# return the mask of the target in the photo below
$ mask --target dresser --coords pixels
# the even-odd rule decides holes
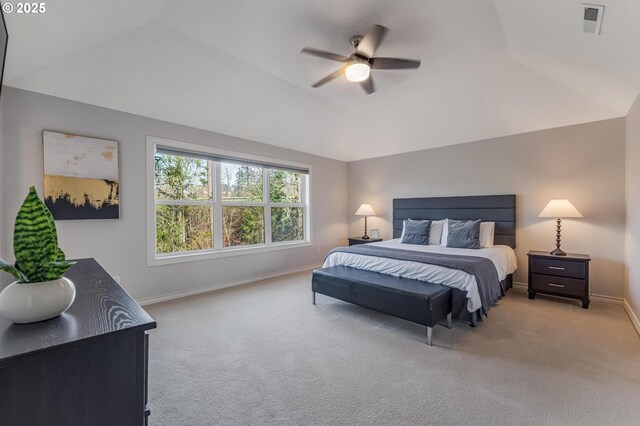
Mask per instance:
[[[66,425],[143,425],[147,423],[149,413],[147,403],[148,330],[155,328],[156,323],[112,278],[94,259],[81,259],[65,274],[76,286],[76,299],[70,308],[59,317],[38,323],[17,325],[0,318],[0,424],[5,425]]]
[[[551,255],[547,252],[537,251],[528,252],[529,266],[528,293],[530,299],[534,299],[537,293],[573,298],[581,300],[583,309],[587,309],[590,302],[589,275],[590,256],[582,254],[569,254],[565,256],[557,256]]]

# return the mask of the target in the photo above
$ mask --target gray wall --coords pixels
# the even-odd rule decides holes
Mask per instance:
[[[625,299],[637,318],[640,313],[640,95],[628,113],[626,120],[626,158],[627,220],[626,247],[626,266]]]
[[[121,220],[111,221],[58,221],[61,244],[71,257],[96,257],[112,275],[120,275],[124,287],[140,300],[240,281],[320,263],[324,253],[333,246],[344,244],[347,233],[353,236],[362,235],[363,221],[352,214],[362,202],[372,203],[379,216],[370,219],[370,228],[379,228],[384,238],[391,238],[391,201],[396,197],[517,193],[518,197],[518,255],[520,266],[515,281],[526,283],[526,252],[531,249],[552,249],[554,241],[554,222],[536,216],[551,198],[567,197],[585,215],[584,219],[563,221],[563,248],[569,251],[587,253],[593,257],[593,293],[616,297],[623,297],[625,250],[625,119],[616,119],[349,163],[341,162],[245,140],[11,88],[4,86],[2,95],[3,111],[0,136],[0,242],[4,257],[10,258],[12,220],[30,184],[42,187],[42,152],[41,129],[50,129],[120,140],[120,165],[122,188]],[[145,138],[150,135],[313,164],[313,247],[153,267],[146,267]],[[639,150],[640,108],[637,101],[627,120],[627,150],[630,218],[628,229],[627,249],[636,247],[640,225],[630,220],[639,211],[637,177]],[[636,306],[640,305],[640,279],[631,274],[627,290]],[[629,251],[627,265],[636,261],[638,252]]]
[[[583,219],[563,220],[563,249],[570,252],[587,253],[592,256],[592,293],[616,297],[623,297],[625,210],[625,119],[621,118],[524,134],[349,163],[349,234],[355,236],[363,233],[363,220],[353,215],[361,203],[371,203],[379,216],[370,218],[369,228],[380,228],[383,238],[392,238],[391,218],[393,197],[410,197],[499,194],[517,193],[517,251],[519,267],[514,281],[526,284],[527,268],[526,253],[530,250],[545,250],[554,248],[555,221],[536,217],[549,200],[555,198],[567,198],[585,215]]]
[[[119,140],[120,147],[121,219],[114,220],[58,221],[60,244],[70,258],[95,257],[113,276],[120,276],[122,284],[138,301],[235,282],[321,263],[327,249],[344,243],[347,232],[347,163],[223,135],[12,88],[4,87],[2,93],[4,108],[2,136],[4,147],[0,179],[4,193],[2,197],[3,220],[0,229],[4,231],[13,229],[12,221],[30,185],[35,185],[41,192],[43,179],[42,130],[46,129]],[[313,247],[244,255],[170,265],[148,267],[146,255],[146,192],[145,155],[147,135],[212,146],[259,155],[312,164]],[[11,242],[11,235],[4,233],[2,240],[7,248]]]

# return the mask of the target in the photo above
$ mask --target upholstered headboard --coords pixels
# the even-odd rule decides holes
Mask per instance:
[[[473,220],[492,221],[496,223],[494,241],[495,245],[507,245],[515,249],[516,245],[516,197],[513,193],[508,195],[468,196],[393,199],[393,238],[399,238],[402,232],[403,220],[407,219],[426,220],[440,220],[446,218],[460,220]]]

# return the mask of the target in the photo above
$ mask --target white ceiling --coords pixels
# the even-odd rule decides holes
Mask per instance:
[[[10,36],[4,81],[7,85],[348,161],[623,116],[640,91],[640,56],[637,52],[640,35],[640,0],[607,0],[601,37],[582,33],[582,2],[573,0],[326,0],[322,1],[282,0],[199,0],[175,1],[153,0],[67,0],[48,4],[45,15],[5,14]],[[374,23],[386,25],[391,31],[376,55],[422,59],[420,70],[373,71],[378,92],[367,96],[357,84],[340,79],[314,90],[309,85],[337,68],[340,64],[298,53],[307,46],[347,55],[352,51],[347,39],[352,35],[365,32]]]

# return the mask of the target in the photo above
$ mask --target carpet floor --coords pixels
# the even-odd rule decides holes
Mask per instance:
[[[158,323],[150,338],[149,396],[152,425],[472,425],[638,425],[640,420],[640,340],[622,306],[593,302],[588,310],[581,309],[579,302],[542,296],[528,301],[525,292],[513,290],[489,312],[489,319],[475,328],[454,321],[454,329],[434,328],[434,347],[427,347],[424,327],[319,295],[316,306],[311,304],[310,273],[304,273],[145,307]]]

